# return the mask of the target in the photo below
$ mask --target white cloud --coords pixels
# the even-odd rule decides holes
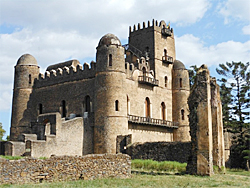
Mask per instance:
[[[148,21],[144,19],[152,20],[153,18],[161,20],[162,19],[169,20],[172,22],[182,24],[187,24],[194,23],[201,19],[210,6],[209,1],[207,0],[192,1],[176,0],[175,1],[169,0],[161,0],[157,1],[147,0],[114,0],[110,1],[102,0],[94,0],[90,1],[86,0],[63,1],[59,0],[47,1],[49,0],[39,1],[20,1],[14,0],[12,1],[5,1],[1,5],[1,15],[2,19],[0,21],[1,24],[5,23],[27,27],[38,30],[46,28],[50,30],[55,30],[58,32],[68,30],[76,30],[91,33],[94,35],[106,32],[108,28],[119,34],[121,24],[131,25],[132,24],[143,21]]]
[[[177,0],[161,0],[157,1],[145,0],[113,0],[109,1],[103,0],[85,0],[63,1],[59,0],[27,1],[11,0],[13,1],[0,1],[0,5],[1,9],[0,14],[0,25],[6,25],[14,29],[8,34],[0,34],[0,72],[1,78],[0,83],[10,86],[13,84],[13,78],[14,66],[21,55],[29,53],[35,57],[41,67],[41,72],[43,72],[47,66],[56,63],[75,58],[81,61],[85,58],[92,57],[95,61],[95,49],[100,38],[107,33],[115,33],[121,40],[125,41],[128,36],[128,27],[139,22],[155,19],[182,25],[192,24],[200,20],[211,5],[208,0],[191,1]],[[1,104],[0,111],[4,109],[10,108],[11,99],[6,96],[11,96],[12,90],[3,90],[4,85],[0,90],[0,100]]]
[[[243,34],[248,35],[250,35],[250,25],[246,25],[248,26],[245,26],[242,28]]]
[[[249,62],[250,52],[250,40],[244,43],[232,41],[223,42],[216,45],[206,46],[204,42],[198,38],[190,34],[187,34],[180,37],[175,37],[176,39],[176,47],[177,59],[183,60],[183,63],[188,67],[192,65],[197,65],[206,64],[209,66],[213,65],[217,65],[220,63],[222,63],[234,61]]]
[[[224,23],[227,24],[229,23],[231,19],[236,19],[244,21],[250,21],[250,1],[248,0],[229,0],[225,2],[220,4],[218,7],[219,11],[220,14],[224,16]]]

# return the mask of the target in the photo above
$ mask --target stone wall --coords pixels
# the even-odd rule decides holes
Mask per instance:
[[[135,143],[127,147],[126,153],[131,156],[132,159],[150,159],[158,161],[177,161],[182,163],[187,162],[189,156],[191,151],[191,146],[190,142],[147,142],[145,143]]]
[[[0,159],[0,184],[9,184],[38,183],[44,180],[50,182],[56,181],[75,180],[81,179],[88,180],[103,178],[113,177],[126,178],[130,177],[131,173],[131,161],[129,155],[119,154],[99,154],[97,155],[87,155],[82,157],[62,156],[55,156],[48,159],[43,160],[41,159],[29,158],[17,160],[11,160]]]

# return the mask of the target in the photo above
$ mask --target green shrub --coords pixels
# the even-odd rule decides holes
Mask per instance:
[[[154,171],[160,171],[177,172],[181,173],[186,171],[186,168],[187,164],[185,163],[181,163],[173,161],[167,161],[157,162],[159,161],[147,160],[135,159],[133,160],[132,161],[132,168],[137,169],[149,170]]]
[[[17,160],[25,157],[19,156],[6,156],[0,155],[0,157],[5,159],[12,160]]]

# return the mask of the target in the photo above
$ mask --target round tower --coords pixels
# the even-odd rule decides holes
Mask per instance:
[[[28,54],[24,54],[19,58],[15,67],[14,82],[13,96],[12,107],[12,116],[11,120],[10,139],[11,141],[15,141],[18,140],[18,136],[22,133],[28,133],[29,131],[29,118],[25,116],[24,117],[24,113],[27,108],[27,104],[29,100],[30,95],[32,91],[32,87],[34,82],[34,79],[38,77],[40,71],[36,60],[33,56]]]
[[[116,141],[117,135],[126,134],[126,129],[128,125],[127,114],[126,97],[126,93],[124,93],[124,82],[126,78],[125,71],[125,66],[124,49],[121,45],[120,41],[115,35],[111,34],[107,34],[100,39],[97,49],[96,60],[96,73],[95,86],[96,90],[95,95],[95,103],[94,108],[95,116],[94,139],[94,153],[116,153]]]
[[[189,125],[189,121],[188,117],[189,113],[189,110],[187,102],[190,92],[189,75],[188,71],[185,67],[183,63],[181,61],[175,60],[173,64],[172,81],[173,92],[172,93],[172,98],[173,104],[172,102],[173,117],[173,121],[179,123],[179,128],[175,130],[174,131],[174,141],[181,141],[183,142],[191,140],[189,131],[190,130]]]

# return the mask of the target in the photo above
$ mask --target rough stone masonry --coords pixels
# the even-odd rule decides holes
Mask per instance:
[[[119,154],[89,154],[91,155],[79,156],[53,156],[47,159],[43,159],[29,158],[17,160],[12,160],[0,159],[0,184],[9,184],[38,183],[44,181],[52,182],[55,181],[76,180],[80,179],[89,180],[101,178],[113,177],[126,178],[130,177],[131,173],[131,161],[129,155]]]
[[[213,171],[213,157],[214,159],[214,163],[220,168],[225,165],[224,162],[224,144],[222,140],[223,138],[223,126],[221,122],[222,118],[221,105],[219,94],[219,89],[216,84],[215,79],[211,79],[209,72],[206,65],[202,65],[199,69],[197,73],[196,81],[191,91],[188,101],[190,111],[189,118],[190,125],[191,143],[191,155],[188,160],[187,171],[189,174],[208,175],[212,175]]]

